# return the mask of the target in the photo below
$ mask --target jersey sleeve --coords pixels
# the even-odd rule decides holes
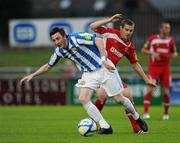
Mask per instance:
[[[82,45],[95,45],[95,42],[96,34],[84,33],[79,33],[75,35],[75,36],[77,43],[77,44]]]
[[[95,32],[100,34],[111,33],[116,33],[118,31],[116,30],[115,29],[102,26],[100,27],[98,27]]]
[[[106,33],[108,28],[106,27],[100,26],[102,27],[99,27],[94,31],[100,34],[102,34]]]
[[[150,45],[152,40],[152,36],[150,36],[146,41],[143,46],[143,48],[147,49],[148,51],[150,49]]]
[[[137,55],[135,51],[132,52],[128,54],[129,55],[125,57],[130,61],[131,64],[138,62],[138,60]]]
[[[170,52],[172,53],[176,52],[175,43],[173,37],[170,42]]]
[[[56,50],[57,50],[59,49],[55,49],[54,53],[52,54],[48,62],[48,64],[51,68],[52,67],[55,65],[56,65],[56,64],[60,59],[61,58],[63,57],[59,55],[57,55]]]

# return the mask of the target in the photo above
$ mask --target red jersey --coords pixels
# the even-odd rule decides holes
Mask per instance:
[[[136,55],[134,43],[133,45],[130,40],[124,41],[121,36],[119,31],[115,29],[112,28],[100,27],[96,29],[96,32],[101,34],[102,35],[104,40],[105,40],[106,45],[106,49],[108,57],[108,59],[109,59],[116,65],[120,59],[124,56],[132,63],[136,63],[138,60]]]
[[[149,61],[149,66],[165,66],[169,65],[170,58],[170,54],[174,51],[174,45],[175,47],[174,39],[171,37],[170,36],[165,39],[161,38],[158,34],[154,35],[153,35],[149,37],[146,43],[149,46],[145,46],[147,47],[149,51],[158,53],[160,56],[160,60],[155,60],[152,56]]]

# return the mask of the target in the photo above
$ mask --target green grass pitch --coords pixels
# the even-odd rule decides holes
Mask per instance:
[[[170,120],[166,121],[162,121],[162,116],[163,108],[160,106],[154,106],[150,108],[151,114],[151,119],[147,121],[149,128],[149,132],[146,134],[133,134],[129,121],[125,115],[122,107],[118,106],[105,106],[105,107],[102,113],[106,120],[113,126],[114,132],[112,135],[96,135],[89,137],[84,137],[80,135],[77,130],[77,125],[79,121],[83,118],[88,117],[84,110],[81,106],[21,106],[19,107],[11,106],[9,107],[0,107],[0,143],[180,143],[180,107],[176,106],[172,106],[170,110]],[[139,112],[142,113],[142,107],[138,107]]]

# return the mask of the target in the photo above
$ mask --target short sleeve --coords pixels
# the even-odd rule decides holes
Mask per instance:
[[[102,27],[99,27],[94,31],[100,34],[102,34],[106,33],[108,28],[106,27],[100,26]]]
[[[137,55],[135,51],[131,52],[128,54],[129,55],[125,57],[130,61],[130,63],[134,64],[133,63],[139,62],[138,61]]]
[[[95,42],[96,34],[84,33],[79,33],[75,35],[76,40],[79,45],[84,45],[82,44],[87,45],[95,45]]]
[[[174,39],[172,38],[171,37],[170,46],[170,51],[172,52],[176,52]]]
[[[55,65],[60,59],[61,58],[63,57],[59,55],[57,55],[56,50],[57,50],[56,48],[53,54],[52,54],[48,62],[48,65],[51,67]]]
[[[144,44],[143,48],[148,49],[150,49],[150,44],[152,40],[152,37],[149,37]]]

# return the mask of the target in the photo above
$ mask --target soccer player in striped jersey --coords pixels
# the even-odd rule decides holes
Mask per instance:
[[[100,125],[100,129],[98,131],[99,134],[112,134],[113,132],[111,127],[105,120],[99,111],[96,107],[91,101],[92,96],[94,91],[101,86],[106,90],[108,97],[113,97],[117,102],[122,104],[132,115],[141,128],[148,130],[146,123],[141,118],[139,114],[137,113],[129,99],[123,96],[121,93],[123,90],[122,82],[117,70],[114,65],[106,56],[106,52],[104,48],[103,40],[101,38],[97,38],[95,34],[83,33],[85,32],[79,33],[74,33],[67,35],[63,29],[53,28],[50,34],[52,40],[57,47],[55,48],[54,53],[50,58],[49,62],[40,67],[38,70],[31,74],[26,76],[20,80],[20,85],[25,81],[30,81],[35,77],[47,71],[52,67],[62,58],[71,59],[83,73],[81,78],[76,85],[76,86],[80,88],[79,100],[90,117]]]
[[[158,34],[151,35],[147,40],[142,49],[142,52],[150,56],[148,67],[148,71],[149,75],[153,80],[156,84],[159,79],[163,92],[164,108],[163,120],[168,120],[169,118],[168,110],[169,108],[170,101],[169,90],[171,79],[170,69],[170,65],[169,60],[170,62],[170,57],[175,57],[178,55],[176,51],[176,47],[174,41],[174,39],[170,36],[170,24],[167,22],[162,22],[159,27],[160,33]],[[144,97],[144,116],[143,114],[144,119],[149,119],[150,117],[149,113],[150,99],[152,95],[152,91],[151,89],[147,87],[147,91]]]
[[[152,82],[145,74],[141,66],[138,62],[138,61],[135,50],[135,44],[131,43],[130,39],[134,31],[134,27],[135,25],[133,21],[129,19],[125,19],[121,21],[120,29],[118,30],[113,28],[109,28],[104,26],[105,24],[112,23],[118,21],[122,18],[122,14],[116,14],[111,17],[112,18],[101,20],[99,20],[91,24],[90,26],[92,30],[102,35],[105,43],[106,45],[106,49],[108,57],[116,66],[119,61],[120,61],[123,56],[124,56],[129,60],[132,65],[133,69],[140,75],[148,86],[153,89],[156,85],[152,83]],[[103,88],[100,88],[97,92],[97,94],[101,97],[95,101],[95,104],[99,110],[103,110],[102,109],[106,101],[106,94]],[[126,113],[130,121],[132,126],[135,133],[140,133],[143,131],[142,130],[132,116],[131,113],[126,110]],[[135,107],[134,103],[133,98],[126,84],[123,81],[123,85],[125,89],[122,91],[123,95],[129,98]]]

